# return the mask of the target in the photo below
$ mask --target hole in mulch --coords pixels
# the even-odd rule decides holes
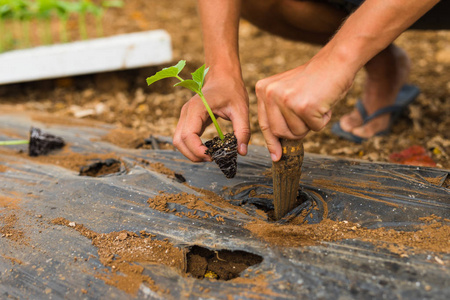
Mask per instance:
[[[309,224],[318,223],[321,221],[328,210],[322,195],[314,191],[302,188],[298,190],[296,207],[289,212],[282,218],[279,221],[274,218],[273,191],[273,187],[265,184],[256,184],[251,182],[235,185],[229,192],[230,203],[237,206],[245,207],[252,206],[266,213],[268,222],[275,222],[281,224],[302,224],[306,222]]]
[[[264,260],[261,256],[244,251],[238,250],[234,251],[226,250],[210,250],[206,248],[198,246],[192,246],[186,256],[186,263],[185,270],[187,274],[199,279],[204,279],[204,278],[220,280],[230,280],[239,277],[242,272],[248,268],[255,265],[259,264]]]
[[[126,172],[125,168],[122,163],[122,162],[116,159],[110,159],[97,161],[86,166],[81,166],[79,175],[82,176],[99,177],[106,176],[112,174],[118,175]]]
[[[445,188],[450,189],[450,175],[448,175],[446,179],[444,181],[442,186]]]

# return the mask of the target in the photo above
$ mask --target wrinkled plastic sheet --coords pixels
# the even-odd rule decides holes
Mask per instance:
[[[287,248],[272,246],[254,236],[241,226],[250,220],[249,215],[240,213],[228,214],[223,224],[214,220],[184,218],[150,209],[146,201],[163,191],[167,193],[197,193],[192,187],[203,188],[223,195],[233,203],[242,206],[253,216],[255,208],[270,205],[263,195],[272,193],[271,178],[266,175],[271,163],[266,148],[250,146],[248,156],[238,158],[238,172],[235,178],[227,180],[214,163],[192,164],[178,152],[170,150],[137,150],[123,149],[105,142],[91,142],[106,134],[111,127],[95,127],[45,125],[20,116],[0,116],[0,128],[26,137],[31,125],[42,128],[54,135],[63,137],[74,152],[87,153],[117,153],[128,165],[128,172],[98,178],[81,176],[76,172],[48,164],[40,164],[0,153],[0,164],[7,167],[7,171],[0,173],[0,196],[21,195],[19,205],[23,212],[18,219],[21,226],[34,248],[26,246],[21,247],[0,238],[0,298],[41,299],[125,299],[134,297],[95,278],[93,270],[103,268],[97,257],[97,251],[90,241],[71,228],[44,223],[36,227],[35,214],[41,214],[44,220],[62,217],[100,233],[125,230],[150,232],[181,247],[196,245],[217,249],[243,250],[263,256],[263,262],[252,268],[266,275],[270,295],[256,289],[250,284],[239,284],[228,281],[200,280],[183,276],[179,272],[160,265],[145,265],[145,272],[161,287],[172,291],[163,298],[173,299],[211,297],[215,299],[413,299],[450,299],[450,274],[447,266],[438,264],[433,260],[434,253],[426,253],[403,257],[377,249],[371,244],[356,240],[322,243],[314,246]],[[310,223],[319,222],[324,216],[326,205],[328,219],[356,222],[370,228],[384,227],[412,231],[414,226],[421,223],[419,218],[433,215],[450,219],[450,190],[442,186],[449,175],[449,171],[431,168],[367,162],[315,155],[306,153],[300,187],[318,203],[318,209],[308,216]],[[188,185],[135,164],[140,159],[161,163],[184,176]],[[152,299],[160,296],[142,287],[136,299]],[[199,287],[208,288],[211,292],[206,296],[198,293]],[[443,261],[448,261],[450,256],[447,252],[439,255]],[[16,264],[4,257],[14,257],[24,263]],[[0,132],[0,139],[11,138]],[[89,291],[86,295],[80,292],[88,287]],[[26,150],[26,146],[14,146],[18,149]],[[77,264],[73,263],[74,256],[79,258]]]

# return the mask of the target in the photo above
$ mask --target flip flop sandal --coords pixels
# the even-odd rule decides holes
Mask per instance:
[[[363,120],[363,125],[375,118],[385,114],[392,114],[387,129],[381,131],[375,134],[375,136],[386,135],[390,133],[391,128],[393,124],[407,107],[411,103],[416,99],[420,92],[419,88],[413,85],[404,85],[401,89],[398,94],[396,100],[394,104],[390,106],[382,108],[369,116],[360,99],[356,104],[356,106]],[[331,132],[340,137],[356,143],[361,143],[368,139],[357,136],[350,132],[345,131],[340,127],[340,122],[337,122],[332,125]]]

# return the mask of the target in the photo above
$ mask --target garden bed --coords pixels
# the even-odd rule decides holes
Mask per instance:
[[[123,148],[105,141],[104,137],[113,135],[114,129],[98,122],[94,128],[75,120],[71,125],[50,125],[34,120],[28,114],[0,115],[0,135],[2,139],[25,138],[32,123],[50,133],[64,138],[67,146],[46,156],[28,157],[25,145],[0,149],[0,172],[3,179],[0,184],[0,232],[2,241],[0,248],[1,283],[0,294],[4,297],[29,298],[51,297],[55,299],[89,297],[152,299],[158,297],[169,299],[196,297],[212,297],[225,300],[230,294],[246,300],[261,297],[313,297],[319,294],[330,300],[337,294],[349,297],[401,297],[412,299],[448,297],[450,293],[446,267],[450,258],[449,172],[441,169],[375,163],[306,154],[300,188],[304,195],[301,212],[289,220],[273,221],[271,162],[263,147],[251,146],[247,157],[239,159],[237,177],[228,180],[214,163],[194,164],[166,145],[171,139],[155,137],[168,150]],[[80,169],[99,161],[109,161],[123,165],[123,172],[113,172],[95,177],[80,174]]]

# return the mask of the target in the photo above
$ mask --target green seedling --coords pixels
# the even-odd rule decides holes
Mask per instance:
[[[35,156],[44,155],[50,152],[50,151],[62,148],[65,144],[64,140],[60,137],[55,136],[44,132],[40,129],[35,127],[30,127],[30,136],[29,140],[18,140],[0,141],[0,146],[5,146],[18,145],[29,144],[28,149],[29,156]]]
[[[53,21],[57,19],[60,22],[59,37],[60,42],[68,42],[70,38],[67,26],[69,18],[73,16],[77,16],[80,39],[89,39],[86,21],[89,15],[95,16],[97,37],[104,36],[103,29],[102,20],[105,10],[111,7],[118,8],[124,5],[123,1],[117,0],[101,1],[98,5],[91,0],[0,0],[0,52],[20,48],[31,46],[31,30],[36,31],[41,44],[51,44],[55,42],[51,26]],[[31,22],[37,21],[38,25],[35,29],[31,28]]]
[[[30,20],[32,16],[32,11],[30,10],[31,2],[27,0],[16,0],[13,7],[14,19],[15,19],[14,24],[16,36],[20,36],[20,43],[19,48],[28,48],[31,44],[31,39],[30,30],[31,26],[30,24]]]
[[[0,52],[2,52],[8,50],[13,47],[13,40],[12,33],[9,29],[8,31],[6,25],[7,24],[7,20],[11,20],[14,18],[13,5],[12,1],[10,0],[0,0],[0,32],[1,32],[3,36],[1,36],[0,41]]]
[[[71,14],[75,12],[77,8],[76,4],[74,2],[58,1],[55,3],[57,15],[59,17],[61,26],[60,35],[60,40],[64,43],[69,41],[68,25],[68,21]]]
[[[5,146],[16,145],[29,144],[29,140],[11,140],[9,141],[0,141],[0,146]]]
[[[102,1],[101,6],[105,7],[106,8],[120,8],[124,6],[124,1],[122,0],[104,0],[106,1]]]
[[[101,15],[101,8],[98,7],[89,0],[82,0],[78,2],[77,3],[78,20],[79,26],[80,38],[84,40],[88,39],[87,24],[87,19],[86,19],[89,13],[100,15]],[[99,31],[98,25],[98,21],[97,24],[97,31]]]
[[[201,99],[208,112],[211,119],[218,133],[220,139],[224,141],[224,136],[215,117],[204,96],[202,90],[204,84],[204,80],[209,68],[205,68],[204,64],[193,73],[191,73],[192,79],[183,80],[179,75],[179,74],[185,66],[186,62],[185,60],[181,60],[174,66],[169,67],[163,69],[152,76],[147,78],[147,84],[150,85],[159,80],[166,78],[176,78],[180,81],[173,86],[181,86],[186,88],[196,93]]]

